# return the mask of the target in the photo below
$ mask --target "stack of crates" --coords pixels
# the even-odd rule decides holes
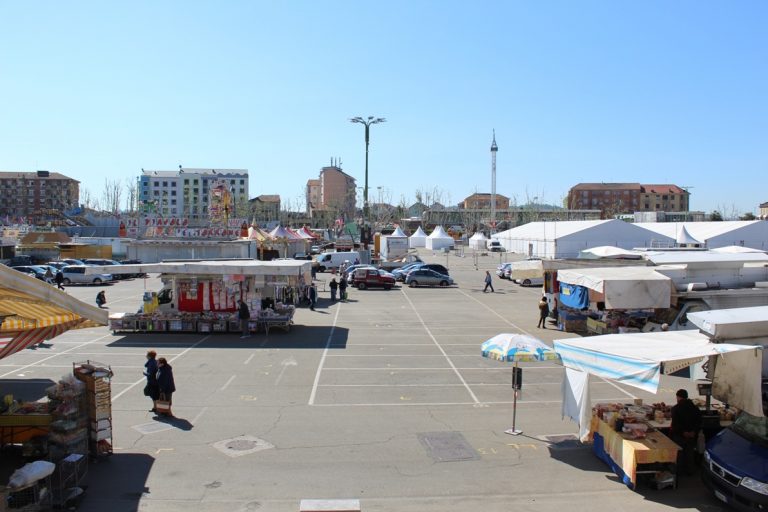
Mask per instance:
[[[113,374],[109,366],[89,361],[74,364],[74,375],[86,385],[86,398],[88,421],[88,440],[89,452],[92,458],[96,458],[113,454],[111,402],[111,378]]]

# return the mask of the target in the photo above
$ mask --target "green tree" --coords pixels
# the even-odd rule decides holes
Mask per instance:
[[[710,221],[723,221],[723,217],[719,210],[714,210],[710,215]]]
[[[740,217],[740,220],[747,221],[757,220],[757,218],[753,213],[749,212]]]

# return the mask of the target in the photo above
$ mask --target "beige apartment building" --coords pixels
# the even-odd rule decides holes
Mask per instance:
[[[356,193],[356,179],[344,172],[337,164],[321,168],[319,180],[308,179],[306,192],[307,202],[307,208],[310,215],[316,210],[331,211],[335,215],[346,220],[352,219],[355,215]]]

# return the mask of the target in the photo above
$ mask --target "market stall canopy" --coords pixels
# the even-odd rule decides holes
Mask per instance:
[[[583,259],[642,259],[642,253],[636,251],[624,249],[612,246],[600,246],[580,251],[578,258]]]
[[[386,236],[399,237],[407,237],[407,236],[403,230],[398,226],[397,226],[395,230],[389,235]]]
[[[544,266],[542,260],[525,260],[511,263],[510,279],[523,279],[540,278],[544,276]]]
[[[426,247],[426,241],[427,237],[426,233],[422,229],[420,225],[416,231],[409,238],[409,248]]]
[[[297,232],[302,236],[308,235],[308,239],[309,238],[317,240],[321,239],[321,237],[312,232],[307,226],[304,226]]]
[[[717,340],[733,340],[760,337],[768,339],[768,306],[751,307],[714,310],[689,313],[688,317],[690,321],[705,333]]]
[[[169,262],[112,266],[92,266],[86,267],[85,273],[90,274],[106,272],[117,273],[156,273],[194,275],[244,275],[248,276],[261,275],[282,275],[289,276],[311,272],[311,262],[306,260],[287,260],[262,261],[258,260],[224,260]]]
[[[108,311],[87,304],[44,282],[0,264],[0,316],[4,318],[0,330],[0,359],[33,345],[54,337],[70,329],[92,327],[106,325],[108,321]]]
[[[636,309],[669,308],[673,286],[670,278],[659,273],[648,267],[604,267],[606,268],[566,269],[558,271],[558,280],[562,283],[584,287],[602,294],[606,309]]]
[[[698,240],[689,233],[685,225],[683,225],[678,234],[676,238],[676,243],[680,245],[703,245],[701,241]]]
[[[437,250],[445,248],[450,248],[454,247],[455,241],[445,230],[442,226],[437,226],[430,235],[426,238],[426,248],[432,250]]]
[[[477,231],[473,236],[469,238],[469,244],[470,248],[483,250],[487,248],[487,241],[488,239],[483,232]]]
[[[302,238],[300,237],[288,229],[282,226],[277,226],[268,234],[275,239],[279,239],[298,240]]]
[[[258,227],[253,226],[248,228],[248,239],[253,240],[260,241],[264,241],[273,240],[269,234]]]
[[[681,331],[628,334],[615,334],[574,339],[554,340],[554,347],[567,371],[563,384],[563,415],[570,417],[579,423],[581,439],[588,433],[591,410],[588,381],[590,374],[655,393],[658,391],[660,375],[673,373],[710,357],[714,357],[714,373],[709,375],[713,382],[712,396],[756,416],[763,416],[761,387],[762,347],[745,345],[712,343],[706,335],[695,331]]]
[[[765,254],[765,251],[741,246],[733,245],[729,246],[711,249],[711,253],[729,254],[748,253],[761,253]]]

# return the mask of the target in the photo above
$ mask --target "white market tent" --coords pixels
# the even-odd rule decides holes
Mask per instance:
[[[688,231],[684,224],[679,231],[676,240],[677,245],[681,247],[698,247],[703,246],[703,243],[692,236]]]
[[[430,250],[439,250],[445,248],[453,248],[455,243],[454,239],[446,232],[442,226],[437,226],[427,238],[426,243],[426,248]]]
[[[510,279],[523,279],[540,278],[544,277],[544,266],[542,260],[524,260],[520,261],[512,262],[510,266]]]
[[[748,247],[736,246],[726,246],[712,249],[709,251],[713,253],[726,254],[753,253],[764,253],[767,251],[757,249],[753,249]]]
[[[566,269],[558,271],[558,280],[562,283],[586,287],[600,295],[597,301],[604,301],[606,309],[636,309],[669,308],[672,291],[672,279],[656,271],[651,267],[618,267]]]
[[[395,230],[389,235],[386,236],[399,237],[403,237],[407,238],[408,237],[404,231],[402,230],[400,226],[397,226]]]
[[[642,259],[642,253],[638,251],[628,250],[612,246],[600,246],[580,251],[578,258],[581,259]]]
[[[702,361],[708,357],[716,356],[714,375],[709,375],[713,382],[713,396],[756,416],[763,416],[761,390],[762,347],[744,345],[712,343],[706,335],[693,331],[678,331],[629,334],[615,334],[574,339],[554,340],[554,347],[566,368],[562,389],[563,393],[562,414],[578,422],[580,438],[584,441],[588,437],[592,406],[589,387],[589,375],[636,387],[652,393],[657,393],[661,375],[675,372]]]
[[[668,237],[637,227],[637,225],[614,219],[612,220],[580,221],[557,221],[533,222],[501,232],[495,235],[507,251],[542,258],[577,258],[581,251],[594,247],[609,245],[623,249],[631,249],[641,247],[650,247],[652,242],[656,243],[660,241],[672,246],[675,242],[675,237]]]
[[[488,238],[482,232],[478,231],[473,236],[469,238],[469,245],[471,249],[480,250],[485,250],[487,247],[487,242]]]
[[[740,246],[768,251],[768,223],[760,220],[753,221],[720,221],[702,222],[636,223],[635,226],[648,230],[663,237],[677,240],[683,229],[694,239],[706,245],[707,248],[711,249],[729,246]]]
[[[417,230],[409,238],[409,247],[412,248],[426,247],[427,235],[422,229],[420,225]]]

